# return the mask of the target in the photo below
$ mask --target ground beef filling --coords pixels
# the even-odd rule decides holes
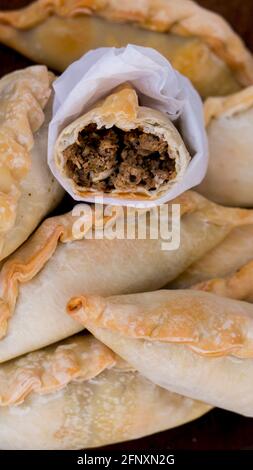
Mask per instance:
[[[120,190],[133,189],[137,187],[142,187],[148,190],[153,190],[159,188],[162,184],[167,182],[175,176],[175,161],[169,157],[168,150],[168,144],[162,139],[154,135],[143,132],[140,128],[126,132],[121,130],[115,126],[109,129],[104,128],[98,129],[94,123],[86,127],[79,133],[77,142],[66,148],[63,153],[65,158],[67,175],[79,186],[87,188],[91,188],[99,191],[108,192],[114,189]]]

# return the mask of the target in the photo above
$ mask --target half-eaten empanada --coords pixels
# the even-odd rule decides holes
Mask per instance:
[[[131,85],[125,84],[116,89],[90,110],[72,122],[64,128],[56,140],[52,161],[49,161],[52,171],[69,193],[78,200],[109,196],[112,201],[155,201],[163,197],[183,179],[188,168],[191,158],[183,138],[175,126],[166,114],[154,109],[139,104],[137,92]]]

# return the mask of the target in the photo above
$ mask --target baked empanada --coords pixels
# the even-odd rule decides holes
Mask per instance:
[[[210,151],[209,160],[209,165],[206,176],[203,181],[197,189],[201,193],[205,196],[221,204],[232,206],[249,207],[253,207],[253,135],[252,131],[253,123],[253,87],[248,88],[231,96],[220,98],[209,98],[206,102],[204,107]]]
[[[51,114],[52,103],[49,99],[51,92],[52,75],[48,73],[46,66],[34,66],[5,75],[0,81],[0,162],[1,166],[0,177],[0,260],[6,257],[24,242],[41,221],[43,217],[53,209],[63,196],[63,190],[55,179],[47,165],[47,138],[48,124]]]
[[[175,189],[186,175],[191,158],[183,139],[176,127],[165,113],[139,104],[137,92],[132,86],[125,84],[115,90],[99,103],[65,127],[61,132],[56,141],[50,165],[53,172],[65,188],[75,199],[92,201],[94,197],[110,197],[111,202],[121,201],[125,203],[161,200],[170,189]],[[199,158],[206,157],[199,154]],[[197,154],[197,149],[192,151]]]
[[[242,266],[234,272],[227,276],[219,278],[215,278],[203,281],[190,287],[195,290],[200,290],[214,293],[221,296],[228,297],[233,299],[242,300],[253,303],[253,257],[251,261]]]
[[[77,449],[94,447],[136,438],[174,427],[199,417],[211,409],[208,405],[169,392],[155,385],[125,363],[105,346],[90,335],[73,337],[61,343],[27,355],[2,365],[0,369],[0,449]]]
[[[173,282],[169,284],[168,288],[175,288],[184,289],[194,285],[194,284],[214,278],[221,278],[230,276],[235,272],[253,259],[253,225],[245,225],[234,229],[221,243],[207,253],[195,263],[194,263],[177,278]]]
[[[229,299],[205,292],[189,290],[160,290],[160,291],[104,298],[86,295],[73,298],[68,305],[68,311],[72,318],[76,319],[96,337],[123,358],[143,375],[153,382],[171,391],[229,410],[248,416],[253,416],[253,304]]]
[[[238,90],[241,85],[250,85],[253,81],[253,63],[252,58],[240,39],[223,19],[217,15],[202,8],[192,1],[186,0],[143,0],[139,2],[128,0],[121,2],[114,0],[64,0],[60,2],[56,0],[38,0],[24,9],[14,11],[0,12],[0,40],[37,62],[44,63],[54,69],[63,70],[72,62],[88,51],[103,46],[124,46],[129,43],[147,46],[155,48],[171,61],[174,67],[190,78],[202,96],[221,95],[232,93]]]
[[[165,235],[158,231],[158,239],[90,239],[76,240],[73,228],[79,216],[73,217],[71,213],[46,220],[28,242],[9,258],[2,268],[0,275],[0,362],[53,343],[78,332],[83,328],[64,313],[67,300],[72,296],[84,291],[97,295],[110,295],[146,291],[160,288],[175,278],[195,261],[220,242],[234,227],[253,222],[253,211],[224,208],[208,201],[196,193],[188,191],[172,202],[181,204],[181,240],[179,248],[172,250],[162,249]],[[147,211],[135,211],[138,215],[138,229],[142,234],[147,220]],[[150,211],[147,225],[152,217],[155,208]],[[107,215],[108,223],[114,216]],[[76,206],[75,213],[79,213]]]

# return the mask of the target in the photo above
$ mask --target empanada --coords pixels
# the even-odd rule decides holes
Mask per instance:
[[[78,200],[92,201],[94,197],[105,197],[110,197],[111,202],[116,201],[126,202],[161,201],[168,191],[177,187],[186,174],[191,158],[183,139],[176,127],[166,114],[154,109],[139,104],[137,92],[132,86],[125,84],[115,90],[90,110],[73,121],[62,130],[55,143],[52,161],[49,161],[52,171],[70,194]]]
[[[72,318],[76,319],[96,337],[123,358],[143,375],[153,382],[171,391],[229,410],[248,416],[253,417],[253,304],[229,299],[205,292],[189,290],[160,290],[160,291],[104,298],[86,295],[73,298],[68,305],[68,311]]]
[[[169,392],[155,385],[125,363],[105,346],[90,335],[73,337],[61,343],[27,355],[2,365],[0,369],[0,449],[79,449],[99,446],[136,438],[174,427],[199,417],[211,408],[207,405]]]
[[[172,202],[181,204],[181,240],[179,248],[172,250],[164,249],[162,244],[169,235],[158,232],[158,238],[152,239],[92,239],[74,240],[73,226],[79,217],[73,217],[71,213],[46,220],[28,242],[9,258],[1,270],[0,279],[0,362],[53,343],[80,331],[83,327],[65,314],[65,308],[68,298],[84,291],[97,295],[110,295],[146,291],[160,288],[175,278],[196,260],[222,241],[227,234],[236,226],[253,223],[253,212],[249,210],[224,208],[208,201],[196,193],[188,191]],[[138,211],[138,230],[143,234],[143,227],[147,228],[156,208],[152,208],[147,219],[145,211]],[[107,215],[108,222],[115,217]],[[75,210],[76,215],[79,206]]]
[[[231,206],[249,207],[253,207],[253,135],[252,131],[253,123],[253,87],[248,88],[231,96],[220,98],[209,98],[206,102],[204,107],[210,151],[209,160],[209,165],[206,176],[203,181],[196,189],[202,194],[218,203]]]
[[[174,67],[190,78],[202,96],[221,95],[232,93],[238,90],[241,85],[250,85],[253,81],[253,63],[252,58],[240,39],[223,19],[217,15],[202,8],[192,1],[186,0],[143,0],[139,2],[128,0],[121,2],[114,0],[64,0],[60,2],[56,0],[38,0],[24,9],[14,11],[0,12],[0,40],[37,62],[44,63],[54,69],[63,70],[72,62],[88,51],[103,46],[124,46],[129,43],[147,46],[155,48],[171,61]]]
[[[177,288],[184,289],[194,285],[194,284],[214,278],[221,278],[230,276],[244,265],[253,260],[253,225],[245,225],[234,229],[221,243],[207,253],[195,263],[194,263],[177,278],[173,282],[169,284],[168,288]]]
[[[47,165],[47,139],[48,123],[50,119],[52,103],[50,99],[52,76],[45,66],[33,66],[6,75],[0,81],[0,160],[1,164],[0,181],[0,260],[7,256],[23,243],[37,226],[45,215],[53,209],[63,196],[63,190],[54,178]]]
[[[239,300],[244,300],[253,303],[253,256],[251,261],[242,266],[238,269],[230,274],[230,275],[218,278],[213,278],[199,283],[192,286],[191,288],[195,290],[200,290],[217,294],[226,297]]]

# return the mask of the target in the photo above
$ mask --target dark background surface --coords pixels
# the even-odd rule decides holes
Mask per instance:
[[[159,449],[163,450],[178,449],[207,450],[226,450],[253,449],[253,419],[243,417],[226,411],[215,409],[210,412],[201,418],[193,422],[171,430],[140,439],[102,448],[109,451],[113,450],[124,451],[145,451]],[[253,0],[199,0],[198,3],[221,14],[230,22],[233,27],[244,39],[249,48],[253,51]],[[31,61],[23,57],[19,54],[4,46],[0,46],[0,76],[19,68],[30,65]],[[13,9],[21,7],[31,3],[31,0],[0,0],[0,9]]]

